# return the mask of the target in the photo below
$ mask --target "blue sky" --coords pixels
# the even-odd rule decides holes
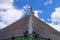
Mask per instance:
[[[24,15],[29,13],[29,9],[31,6],[35,14],[35,16],[49,25],[59,31],[60,31],[60,15],[59,17],[60,13],[60,0],[0,0],[0,29],[5,27],[9,25],[22,18],[23,16],[24,18]]]
[[[52,13],[52,11],[53,13],[55,8],[60,6],[60,0],[36,0],[38,1],[34,0],[15,0],[14,2],[14,6],[16,6],[16,8],[21,9],[23,6],[28,5],[32,7],[34,11],[35,10],[43,10],[43,13],[42,14],[38,14],[39,18],[43,18],[45,21],[50,22],[46,19],[48,18],[52,18],[50,16]],[[48,1],[47,5],[43,4]],[[52,3],[49,3],[49,1],[52,1]],[[44,15],[43,16],[43,14],[44,14]]]

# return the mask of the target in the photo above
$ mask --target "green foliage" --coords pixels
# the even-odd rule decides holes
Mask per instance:
[[[16,37],[13,39],[18,40],[48,40],[45,38],[40,38],[42,37],[37,38],[27,37],[28,38],[22,37]],[[2,39],[5,40],[13,40],[10,38],[6,38],[8,39]]]

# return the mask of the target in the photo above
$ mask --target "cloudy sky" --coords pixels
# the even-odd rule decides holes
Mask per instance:
[[[26,13],[26,15],[29,14],[29,9],[31,6],[33,10],[35,14],[34,13],[35,16],[43,21],[52,27],[59,31],[60,31],[60,0],[0,0],[0,29],[1,29],[11,24],[20,19],[24,17],[25,15]]]

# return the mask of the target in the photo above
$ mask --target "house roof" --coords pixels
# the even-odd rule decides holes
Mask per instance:
[[[6,27],[0,31],[0,38],[5,37],[18,36],[22,35],[24,31],[25,32],[27,29],[28,31],[28,24],[29,16],[26,16],[26,17],[20,20],[19,20],[12,24]],[[33,20],[32,18],[33,21],[32,26],[34,31],[38,32],[38,34],[40,30],[41,31],[40,29],[44,30],[45,32],[45,30],[53,33],[57,35],[60,35],[60,32],[59,32],[53,28],[51,27],[47,24],[40,20],[34,16],[32,16]]]
[[[38,31],[39,30],[41,29],[45,31],[45,30],[55,34],[58,35],[60,35],[60,32],[59,32],[55,29],[44,22],[37,18],[38,17],[33,16],[33,29]]]
[[[26,16],[26,17],[19,20],[10,25],[9,25],[1,30],[0,31],[0,38],[4,38],[14,36],[18,36],[23,35],[23,31],[24,33],[27,29],[28,31],[28,24],[29,16]]]
[[[23,18],[13,23],[13,24],[9,25],[0,31],[0,38],[12,37],[12,36],[20,36],[23,35],[23,32],[25,32],[26,30],[28,30],[29,19],[30,15],[26,16]],[[46,31],[46,32],[52,33],[57,35],[60,35],[60,32],[57,31],[57,30],[49,26],[50,26],[33,15],[32,15],[32,27],[33,27],[33,31],[37,32],[37,33],[41,33],[42,31]],[[33,13],[33,12],[32,12]],[[41,31],[41,32],[40,31]]]

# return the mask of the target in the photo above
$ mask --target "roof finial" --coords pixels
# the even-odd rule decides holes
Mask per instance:
[[[32,7],[30,7],[30,11],[32,11]]]
[[[33,15],[34,15],[34,12],[32,11],[32,7],[30,7],[30,14]]]

